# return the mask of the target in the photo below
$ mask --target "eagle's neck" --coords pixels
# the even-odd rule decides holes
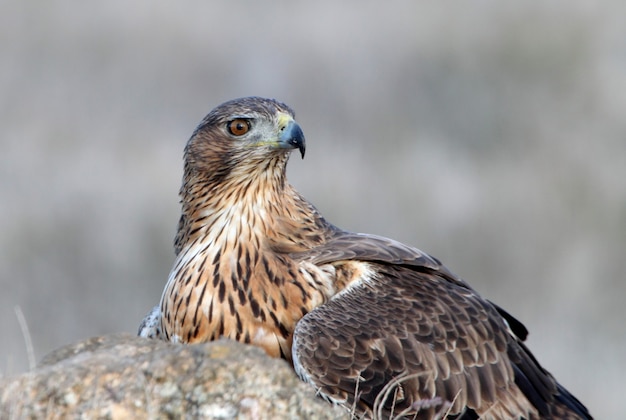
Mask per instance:
[[[301,197],[286,180],[285,171],[286,161],[276,160],[248,167],[238,167],[228,176],[212,179],[198,174],[190,170],[186,171],[181,191],[182,215],[176,242],[177,251],[188,245],[200,241],[207,245],[218,247],[234,240],[240,241],[253,240],[261,245],[271,245],[275,250],[290,251],[302,251],[317,245],[324,239],[319,237],[319,232],[325,230],[329,225],[311,204]]]

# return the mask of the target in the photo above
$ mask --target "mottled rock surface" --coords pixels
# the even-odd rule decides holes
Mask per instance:
[[[34,371],[16,377],[0,380],[0,418],[197,418],[220,419],[248,418],[252,419],[315,418],[323,419],[350,418],[344,409],[332,406],[316,397],[313,389],[300,381],[286,361],[269,358],[262,350],[227,340],[195,345],[179,345],[121,334],[92,338],[57,350],[48,355]]]

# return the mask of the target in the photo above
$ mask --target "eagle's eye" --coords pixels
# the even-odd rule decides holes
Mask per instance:
[[[245,134],[249,131],[251,127],[251,123],[245,119],[239,118],[228,122],[227,125],[227,129],[229,133],[235,136],[241,136]]]

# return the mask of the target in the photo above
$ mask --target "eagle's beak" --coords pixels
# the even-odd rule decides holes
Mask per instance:
[[[279,139],[279,143],[280,147],[287,148],[296,148],[300,151],[302,158],[304,158],[306,146],[305,143],[305,138],[302,130],[298,124],[292,119],[289,119],[280,129]]]

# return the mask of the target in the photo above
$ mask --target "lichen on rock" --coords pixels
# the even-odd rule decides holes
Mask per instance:
[[[88,339],[53,351],[33,371],[0,381],[0,418],[191,418],[232,419],[317,418],[321,419],[350,418],[345,409],[334,407],[316,397],[314,389],[299,380],[289,365],[283,360],[270,358],[261,349],[227,340],[221,340],[205,344],[183,345],[135,337],[128,334],[117,334]]]

